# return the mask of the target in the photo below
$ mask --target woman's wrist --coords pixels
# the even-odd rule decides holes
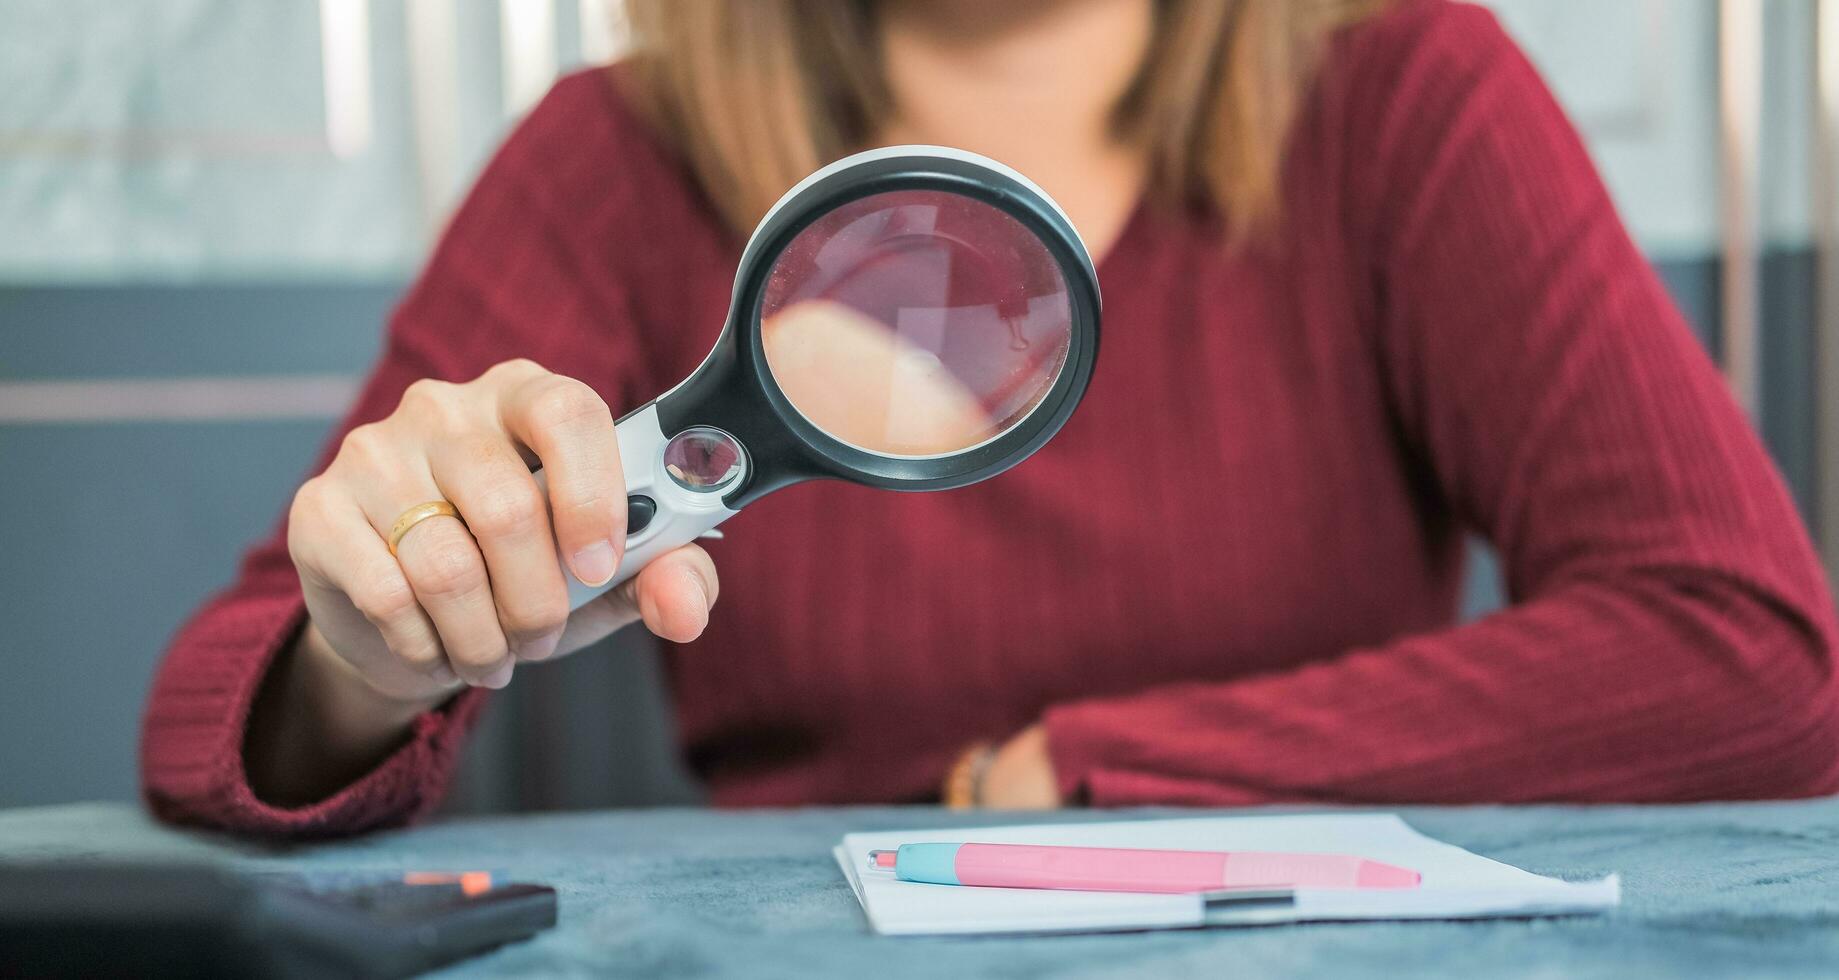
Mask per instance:
[[[305,675],[298,692],[305,695],[310,712],[325,729],[321,733],[333,746],[362,750],[407,729],[418,716],[439,706],[452,696],[452,692],[437,692],[421,698],[400,698],[380,692],[331,646],[309,619],[293,652]]]
[[[989,808],[998,809],[1045,809],[1059,807],[1061,803],[1044,727],[1037,724],[1024,730],[999,747],[980,742],[965,750],[948,772],[942,794],[945,805],[953,809]]]
[[[439,706],[452,695],[443,692],[423,699],[396,699],[377,690],[337,653],[309,620],[294,643],[278,652],[251,712],[245,744],[245,767],[256,796],[277,805],[298,806],[322,799],[363,775],[403,743],[418,716]]]

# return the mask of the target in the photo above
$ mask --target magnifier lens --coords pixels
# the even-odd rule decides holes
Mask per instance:
[[[739,443],[725,432],[710,427],[692,427],[678,434],[666,444],[663,455],[666,472],[675,483],[687,490],[700,493],[719,492],[731,486],[744,472],[745,457]]]
[[[1047,245],[1017,219],[991,204],[944,190],[901,190],[859,198],[820,217],[795,236],[774,262],[759,311],[762,345],[774,382],[802,416],[831,437],[865,451],[896,457],[928,457],[961,453],[996,438],[1026,418],[1051,389],[1066,363],[1073,329],[1067,282]]]

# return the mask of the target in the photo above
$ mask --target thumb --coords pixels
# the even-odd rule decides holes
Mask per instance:
[[[718,591],[718,581],[712,560],[702,548],[691,544],[662,555],[644,567],[625,587],[629,587],[628,598],[649,630],[660,637],[678,643],[687,643],[699,637],[707,625]]]
[[[720,586],[712,560],[701,547],[691,544],[659,556],[631,578],[577,609],[571,616],[557,650],[569,653],[592,643],[636,621],[643,621],[649,630],[663,639],[683,644],[698,638],[706,627]]]

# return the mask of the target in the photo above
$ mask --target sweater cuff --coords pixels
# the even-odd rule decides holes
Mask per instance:
[[[263,801],[254,794],[245,769],[242,744],[246,726],[238,726],[238,739],[233,753],[232,820],[255,833],[294,838],[341,836],[383,827],[405,825],[427,816],[444,796],[465,736],[486,699],[484,689],[467,689],[441,707],[420,714],[414,720],[408,741],[366,774],[325,799],[299,807],[281,807]]]
[[[1046,732],[1048,753],[1053,765],[1057,789],[1063,805],[1108,805],[1100,791],[1104,788],[1107,741],[1104,733],[1106,706],[1103,702],[1086,701],[1054,706],[1042,716],[1042,724]]]
[[[1155,692],[1128,697],[1070,702],[1050,708],[1041,718],[1062,804],[1107,807],[1166,804],[1220,806],[1248,805],[1272,802],[1268,795],[1219,777],[1210,778],[1196,773],[1206,767],[1183,755],[1191,751],[1165,730],[1171,713],[1162,699],[1180,694]]]
[[[408,741],[365,775],[325,799],[300,807],[279,807],[255,796],[245,767],[244,746],[251,709],[278,653],[298,636],[306,621],[304,601],[298,596],[270,596],[239,611],[240,638],[227,637],[216,643],[181,644],[188,661],[180,671],[169,663],[158,680],[147,718],[142,757],[147,802],[155,814],[168,820],[275,838],[309,838],[348,834],[414,821],[427,813],[442,799],[464,738],[485,700],[485,690],[470,689],[414,720]]]

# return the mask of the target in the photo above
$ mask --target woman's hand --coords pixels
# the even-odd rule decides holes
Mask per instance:
[[[503,688],[518,661],[538,661],[579,648],[638,618],[667,640],[688,641],[702,633],[718,590],[715,569],[705,551],[691,545],[659,557],[631,580],[570,618],[564,573],[557,560],[557,542],[577,578],[591,585],[609,581],[619,564],[625,539],[626,491],[613,422],[608,406],[584,383],[551,373],[528,360],[502,362],[468,384],[420,381],[410,386],[392,416],[350,431],[330,467],[300,488],[290,512],[288,542],[318,641],[377,693],[398,701],[435,703],[463,685]],[[392,557],[386,538],[399,515],[418,503],[445,499],[455,506],[466,523],[441,516],[424,520],[406,532]],[[547,471],[547,499],[531,474],[531,462]]]
[[[1048,749],[1047,733],[1044,727],[1037,724],[1016,735],[998,749],[984,773],[979,789],[979,805],[993,809],[1053,809],[1062,804],[1058,791],[1055,772]]]
[[[659,557],[626,583],[571,614],[557,543],[576,577],[591,585],[610,581],[621,559],[625,535],[626,491],[613,420],[606,404],[586,385],[520,359],[499,364],[469,383],[416,382],[389,418],[351,430],[328,469],[301,487],[289,513],[288,546],[301,580],[310,620],[297,643],[277,658],[252,710],[243,756],[253,789],[272,804],[296,805],[322,798],[358,777],[400,743],[413,719],[466,685],[504,688],[518,663],[574,651],[637,619],[667,640],[690,641],[703,632],[719,586],[710,556],[692,544]],[[452,502],[465,522],[438,515],[413,525],[391,556],[387,535],[404,510],[437,499]],[[547,496],[532,476],[531,462],[546,469]]]

